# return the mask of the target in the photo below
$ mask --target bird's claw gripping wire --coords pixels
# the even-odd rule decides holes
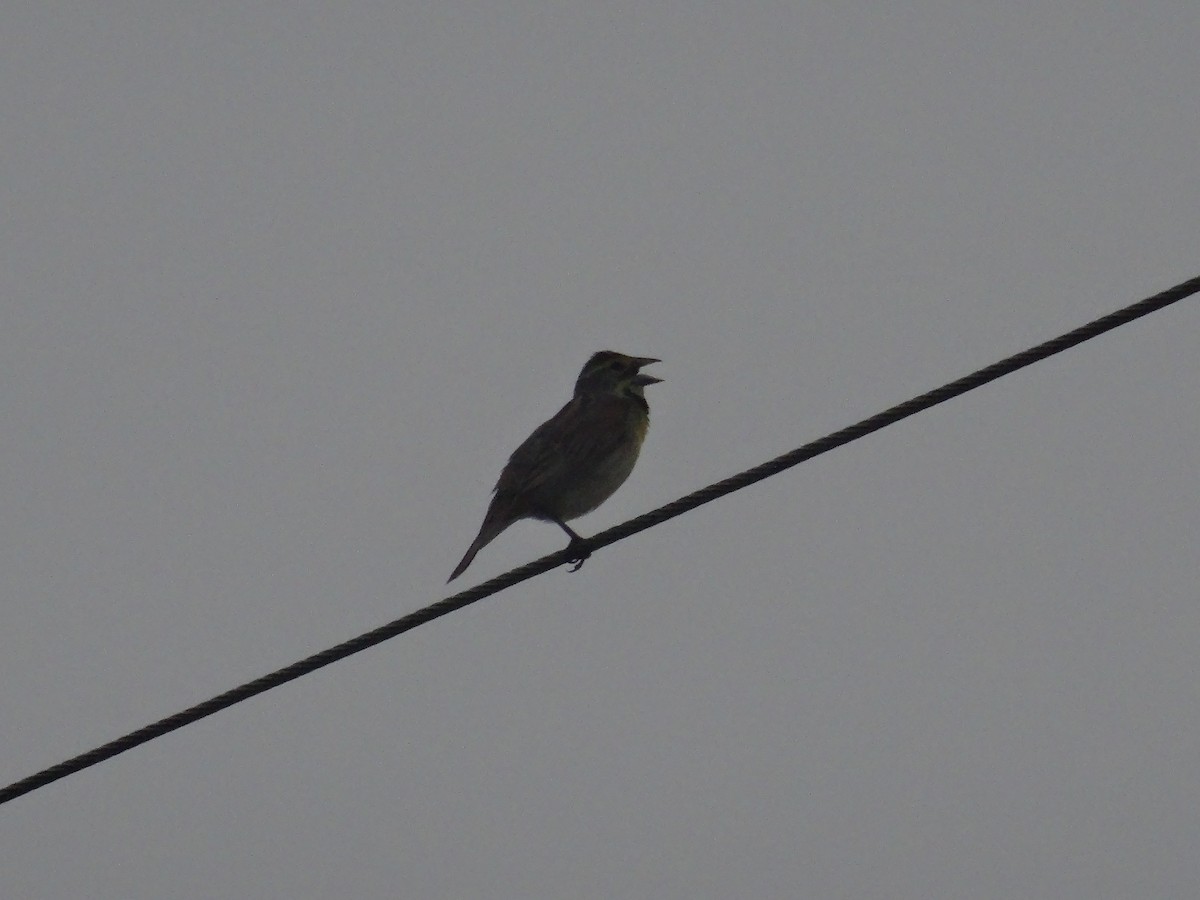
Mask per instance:
[[[578,537],[573,537],[566,549],[572,554],[566,558],[566,562],[573,564],[569,571],[573,573],[578,571],[584,563],[591,556],[591,551],[585,547],[583,539]]]

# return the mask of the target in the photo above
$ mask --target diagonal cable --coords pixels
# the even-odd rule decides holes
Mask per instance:
[[[584,540],[583,548],[589,552],[607,546],[869,434],[1200,292],[1199,276],[1028,349],[722,481],[699,490]],[[32,791],[363,650],[571,561],[580,547],[550,554],[384,625],[228,691],[0,789],[0,805]]]

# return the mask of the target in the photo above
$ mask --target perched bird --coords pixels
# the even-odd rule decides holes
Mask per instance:
[[[532,518],[553,522],[566,532],[574,545],[583,540],[565,523],[595,509],[616,491],[631,473],[649,425],[649,410],[643,388],[662,380],[640,372],[640,368],[660,360],[630,356],[603,350],[590,357],[576,381],[573,397],[557,414],[537,428],[513,453],[501,474],[479,533],[448,580],[459,577],[480,550],[516,521]],[[575,558],[577,569],[587,554]]]

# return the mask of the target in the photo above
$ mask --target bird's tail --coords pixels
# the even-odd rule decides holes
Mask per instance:
[[[468,549],[462,559],[452,573],[447,582],[448,583],[458,577],[470,564],[479,551],[498,536],[514,520],[488,515],[485,520],[477,536]]]

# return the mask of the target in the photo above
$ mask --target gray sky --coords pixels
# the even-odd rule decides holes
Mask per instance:
[[[0,781],[7,783],[433,601],[473,535],[506,454],[563,402],[586,355],[603,347],[660,358],[650,434],[631,482],[577,528],[595,532],[1200,272],[1200,23],[1194,2],[1001,4],[960,1],[895,4],[290,4],[9,4],[0,33],[1,366]],[[1196,301],[1188,301],[596,555],[578,574],[551,574],[15,801],[0,810],[0,896],[18,898],[967,898],[1192,898],[1200,889],[1200,622]],[[563,546],[554,527],[525,522],[482,551],[463,582],[472,583]]]

